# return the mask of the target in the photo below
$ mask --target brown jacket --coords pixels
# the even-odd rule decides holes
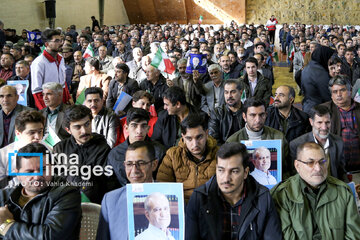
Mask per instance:
[[[104,94],[103,99],[106,101],[108,93],[109,85],[111,78],[111,77],[105,74],[100,73],[96,75],[90,74],[80,77],[80,81],[78,89],[76,98],[78,98],[84,88],[94,87],[98,87],[102,88]],[[93,77],[93,81],[92,79]]]
[[[215,174],[216,166],[216,155],[218,148],[216,140],[210,136],[208,136],[207,143],[207,153],[206,158],[202,161],[198,163],[190,159],[188,155],[186,146],[182,138],[179,142],[178,146],[172,147],[168,150],[160,166],[158,171],[156,180],[160,182],[182,182],[184,190],[184,196],[186,203],[188,202],[192,193],[194,189],[204,184]]]

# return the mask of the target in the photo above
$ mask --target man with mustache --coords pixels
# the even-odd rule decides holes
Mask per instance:
[[[344,156],[346,164],[346,170],[351,171],[356,171],[360,170],[360,104],[352,100],[351,95],[351,86],[349,83],[348,77],[341,75],[332,78],[329,83],[329,87],[331,94],[332,101],[324,103],[323,105],[329,108],[331,113],[331,124],[330,132],[341,137],[344,143]]]
[[[282,239],[280,221],[268,189],[256,182],[254,178],[249,174],[249,156],[245,145],[236,142],[223,144],[217,153],[216,162],[216,175],[199,188],[195,189],[187,206],[185,224],[185,240],[191,240],[195,239],[200,240],[239,239],[262,239],[266,240],[275,239]]]
[[[19,149],[17,156],[12,160],[16,162],[15,174],[18,180],[21,184],[13,188],[7,188],[2,191],[0,197],[0,233],[2,239],[58,239],[60,235],[64,239],[74,240],[79,238],[80,227],[81,223],[81,197],[78,189],[71,186],[67,186],[65,181],[61,178],[52,176],[48,170],[51,166],[45,159],[47,158],[48,150],[43,144],[33,142]],[[37,154],[37,156],[24,156],[19,154]],[[39,155],[42,155],[42,160]]]
[[[92,133],[92,117],[91,110],[82,105],[72,105],[65,111],[65,115],[63,125],[68,133],[71,134],[71,137],[61,141],[54,146],[54,153],[63,153],[67,156],[68,162],[59,162],[58,164],[66,165],[69,170],[74,164],[69,161],[70,155],[77,156],[77,161],[76,165],[80,167],[84,165],[89,166],[93,169],[95,165],[105,168],[106,160],[107,156],[110,151],[110,148],[104,136],[96,133]],[[68,174],[66,177],[69,182],[73,182],[82,185],[81,190],[90,200],[91,202],[100,203],[103,196],[107,189],[108,183],[110,184],[104,176],[96,176],[92,173],[89,180],[83,180],[81,172],[80,174],[75,176]]]
[[[310,123],[312,127],[312,132],[307,133],[295,139],[290,142],[290,155],[292,160],[296,160],[298,146],[306,142],[313,142],[317,143],[324,148],[325,152],[325,156],[329,163],[330,167],[329,175],[330,175],[343,181],[347,179],[346,176],[344,154],[344,144],[341,137],[337,136],[334,134],[330,133],[331,125],[332,125],[330,112],[328,108],[319,104],[318,106],[313,107],[310,117]]]
[[[117,138],[117,134],[119,126],[119,118],[111,109],[107,109],[104,105],[103,96],[103,90],[98,87],[90,87],[85,90],[85,106],[89,108],[91,111],[93,119],[92,120],[92,132],[95,132],[104,136],[110,148],[114,147]]]
[[[52,82],[48,82],[43,85],[43,99],[46,106],[47,107],[39,111],[44,115],[46,120],[45,125],[45,134],[49,132],[49,128],[52,128],[57,135],[61,140],[68,138],[70,135],[63,127],[62,125],[64,117],[64,111],[70,106],[62,103],[63,95],[63,89],[60,83]]]
[[[219,107],[212,111],[210,115],[209,126],[209,134],[216,139],[218,144],[222,144],[233,134],[239,130],[244,127],[245,123],[242,116],[243,111],[242,108],[241,96],[243,91],[243,85],[236,80],[230,79],[225,82],[224,89],[224,96],[226,104]]]
[[[267,109],[267,117],[264,125],[271,127],[280,131],[284,134],[288,142],[312,130],[308,119],[309,117],[306,113],[300,110],[292,105],[295,99],[295,90],[290,86],[286,85],[282,85],[277,88],[275,92],[273,105]]]
[[[244,127],[232,135],[227,139],[227,142],[240,142],[243,140],[266,140],[281,139],[282,145],[282,162],[283,178],[288,177],[290,173],[290,169],[288,169],[287,156],[288,158],[288,144],[286,139],[283,133],[271,127],[265,126],[266,114],[266,107],[265,103],[262,99],[250,98],[245,101],[243,108],[243,118],[246,123]]]
[[[327,239],[331,240],[346,239],[358,239],[360,235],[360,216],[354,200],[354,197],[349,187],[343,182],[333,177],[328,175],[328,164],[333,165],[328,160],[325,152],[322,146],[313,142],[305,142],[298,147],[294,164],[298,174],[295,175],[271,189],[271,193],[281,220],[281,226],[284,239]]]
[[[160,182],[182,182],[184,189],[184,198],[187,203],[194,189],[199,186],[205,183],[211,176],[215,174],[216,154],[218,147],[215,139],[208,135],[207,122],[201,115],[195,114],[189,114],[181,123],[181,135],[182,137],[177,146],[170,148],[167,152],[162,162],[159,167],[156,180]]]

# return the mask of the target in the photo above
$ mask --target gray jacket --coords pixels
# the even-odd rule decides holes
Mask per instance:
[[[213,81],[208,81],[204,86],[205,94],[206,95],[202,96],[201,103],[201,110],[208,114],[215,109],[215,96],[214,85]],[[225,104],[224,93],[224,85],[225,81],[223,80],[220,86],[219,103],[219,107]]]
[[[119,118],[114,112],[107,108],[103,107],[98,114],[93,118],[92,123],[93,132],[95,132],[104,136],[107,141],[107,144],[111,147],[109,148],[113,148],[116,142],[117,136],[117,131],[119,127],[120,123]]]

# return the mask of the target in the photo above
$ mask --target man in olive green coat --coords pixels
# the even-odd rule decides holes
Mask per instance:
[[[328,175],[328,161],[322,147],[316,143],[312,142],[308,142],[299,146],[297,150],[297,157],[294,164],[298,174],[281,183],[274,187],[271,192],[281,220],[282,230],[284,239],[292,239],[311,240],[324,239],[328,240],[349,239],[360,239],[360,217],[357,210],[353,195],[349,187],[343,182]]]

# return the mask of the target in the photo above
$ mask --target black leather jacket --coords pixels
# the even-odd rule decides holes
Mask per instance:
[[[117,133],[120,123],[119,118],[114,112],[107,108],[103,107],[98,114],[94,117],[92,121],[93,127],[96,133],[103,135],[105,137],[110,148],[114,147],[117,137]]]
[[[210,113],[209,128],[209,134],[216,139],[218,144],[222,144],[226,142],[227,138],[236,132],[231,131],[233,116],[232,118],[233,112],[229,109],[228,105],[224,105],[222,106],[215,109],[215,110]],[[245,126],[245,122],[242,117],[242,108],[235,113],[239,123],[239,130],[243,128]]]
[[[8,205],[8,208],[13,215],[15,221],[4,237],[0,237],[1,239],[18,240],[28,240],[39,239],[48,240],[79,239],[81,216],[81,196],[79,191],[76,187],[67,186],[63,180],[57,177],[53,181],[57,186],[51,186],[42,193],[39,194],[29,201],[23,208],[18,205],[18,200],[21,194],[22,186],[20,185],[16,187],[2,190],[0,196],[0,202],[1,206]]]
[[[311,127],[309,122],[309,118],[308,114],[294,107],[291,107],[290,114],[288,118],[288,127],[285,133],[284,130],[280,122],[281,117],[278,109],[272,106],[267,109],[267,118],[265,124],[267,126],[271,127],[280,131],[284,134],[288,142],[306,133],[311,131]]]

